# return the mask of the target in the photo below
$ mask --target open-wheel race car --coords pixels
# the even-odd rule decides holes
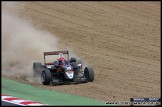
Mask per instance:
[[[43,66],[41,62],[34,62],[33,65],[34,76],[39,76],[41,77],[41,81],[44,85],[48,85],[52,83],[54,85],[62,84],[67,83],[81,83],[92,82],[94,79],[94,70],[90,67],[85,67],[83,71],[83,67],[82,62],[80,59],[77,59],[74,57],[69,58],[69,52],[67,51],[53,51],[51,52],[44,52],[44,64]],[[51,62],[46,63],[46,56],[48,56],[49,55],[58,55],[58,60]],[[66,59],[65,57],[65,53],[67,57]]]

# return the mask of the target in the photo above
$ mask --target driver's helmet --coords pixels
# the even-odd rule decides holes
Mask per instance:
[[[66,60],[64,57],[64,56],[61,52],[59,55],[59,59],[58,59],[60,64],[63,64]]]

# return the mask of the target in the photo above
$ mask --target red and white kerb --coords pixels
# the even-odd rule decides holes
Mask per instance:
[[[42,103],[29,100],[26,100],[19,98],[14,97],[9,95],[1,94],[1,101],[3,101],[16,104],[18,105],[27,106],[47,106],[47,104],[42,104]]]

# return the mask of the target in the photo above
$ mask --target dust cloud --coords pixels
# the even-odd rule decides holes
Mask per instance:
[[[7,2],[1,4],[5,6],[2,9],[2,74],[3,74],[14,77],[21,78],[32,82],[37,80],[33,80],[32,75],[33,77],[33,62],[42,62],[43,64],[43,52],[45,51],[49,51],[58,50],[58,39],[52,34],[48,32],[44,31],[42,31],[34,27],[31,23],[27,22],[13,13],[15,13],[15,11],[9,11],[12,10],[18,10],[18,9],[15,2],[11,3]]]
[[[25,2],[2,2],[2,74],[13,78],[17,78],[25,80],[31,82],[36,82],[40,83],[40,77],[34,78],[33,77],[33,62],[39,62],[43,63],[43,52],[47,51],[62,50],[69,50],[70,54],[70,57],[75,57],[80,59],[72,50],[72,49],[63,45],[60,45],[58,41],[59,41],[57,37],[49,32],[40,30],[30,23],[18,16],[21,16],[17,13],[25,7]],[[84,61],[84,65],[87,65],[86,62]],[[83,58],[82,61],[83,63]]]

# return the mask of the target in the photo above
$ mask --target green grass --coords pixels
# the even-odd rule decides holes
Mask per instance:
[[[40,102],[45,104],[54,105],[85,105],[91,105],[95,106],[100,105],[104,105],[103,102],[95,99],[88,98],[75,95],[71,94],[67,94],[60,92],[56,91],[46,90],[41,88],[35,87],[31,85],[27,84],[25,84],[2,77],[2,94],[5,94],[21,98],[28,100],[31,100]]]

